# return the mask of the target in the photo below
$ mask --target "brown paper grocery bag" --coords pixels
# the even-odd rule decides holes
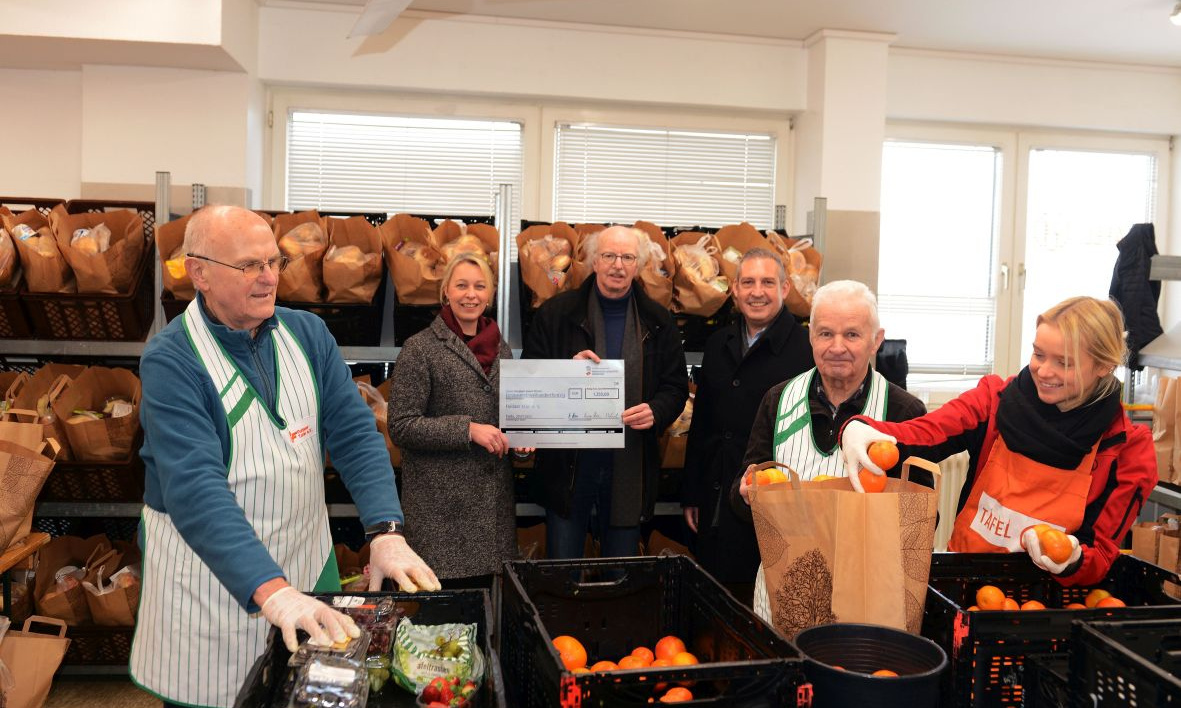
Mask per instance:
[[[141,587],[138,573],[123,572],[119,575],[120,583],[114,588],[109,587],[110,579],[125,568],[136,565],[141,561],[138,549],[130,544],[115,542],[112,549],[101,559],[88,563],[86,577],[83,582],[89,609],[94,623],[101,626],[134,626]],[[108,590],[103,593],[100,588]]]
[[[329,246],[323,261],[323,277],[326,290],[325,302],[338,303],[370,304],[383,278],[381,237],[376,228],[364,217],[355,216],[345,219],[327,218]]]
[[[65,655],[71,641],[66,635],[66,624],[60,620],[48,617],[33,616],[26,619],[20,631],[8,630],[0,641],[0,663],[7,667],[14,681],[14,687],[0,698],[6,708],[38,708],[45,704],[52,685],[53,677]],[[33,632],[33,627],[38,624],[56,627],[52,633]]]
[[[650,222],[638,221],[633,227],[644,232],[652,245],[650,257],[639,275],[645,294],[667,309],[671,306],[673,295],[673,282],[674,264],[668,240],[660,227]]]
[[[274,219],[273,227],[276,238],[283,251],[283,237],[290,231],[303,223],[314,223],[318,225],[324,240],[319,247],[297,255],[284,251],[291,259],[287,268],[279,277],[278,292],[278,300],[290,302],[306,302],[315,303],[323,301],[323,259],[328,247],[326,219],[313,210],[298,213],[277,215]]]
[[[195,296],[195,288],[184,266],[185,256],[183,249],[184,234],[192,215],[190,214],[177,219],[157,226],[155,230],[156,243],[162,267],[162,287],[179,300],[192,300]]]
[[[801,482],[795,472],[778,463],[764,463],[758,467],[783,466],[790,474],[790,482],[752,488],[751,509],[765,572],[773,624],[790,638],[807,627],[833,622],[877,623],[918,634],[921,626],[934,538],[938,497],[939,467],[915,456],[904,461],[902,479],[888,479],[885,491],[869,495],[856,492],[847,478]],[[918,466],[931,472],[936,482],[936,490],[908,481],[910,466]]]
[[[773,231],[767,231],[766,235],[768,243],[781,257],[792,285],[785,303],[791,313],[799,317],[809,317],[810,313],[812,296],[819,285],[820,271],[823,260],[822,254],[814,247],[812,238],[796,238],[788,237]]]
[[[1161,375],[1158,380],[1158,385],[1152,415],[1152,431],[1159,478],[1164,481],[1173,481],[1174,450],[1177,442],[1177,391],[1181,383],[1178,379]]]
[[[769,244],[766,239],[758,229],[746,222],[735,225],[728,225],[719,229],[715,235],[715,239],[719,250],[717,257],[722,273],[732,282],[736,280],[739,259],[748,251],[755,248],[767,248]]]
[[[1181,555],[1181,530],[1170,529],[1160,532],[1156,564],[1163,568],[1172,572],[1177,572],[1179,568],[1179,555]]]
[[[34,586],[34,596],[37,610],[40,614],[61,619],[71,626],[90,623],[91,617],[84,590],[79,582],[70,582],[66,588],[59,588],[55,578],[57,571],[66,566],[85,567],[87,560],[100,558],[112,549],[111,543],[103,533],[84,539],[73,536],[62,536],[53,539],[40,550],[40,560]]]
[[[73,272],[61,252],[48,219],[34,208],[16,215],[5,215],[0,218],[0,224],[11,234],[19,255],[27,288],[30,292],[45,293],[76,293],[76,285]],[[23,224],[37,231],[36,248],[31,239],[27,241],[17,237],[16,227]],[[51,216],[66,216],[64,208],[58,206],[51,212]]]
[[[74,272],[79,293],[127,294],[131,291],[146,247],[143,219],[136,210],[121,209],[116,211],[73,214],[51,212],[50,219],[60,251]],[[105,252],[90,254],[72,246],[72,238],[76,230],[93,228],[103,223],[111,231],[109,247]]]
[[[413,305],[438,305],[440,301],[440,283],[443,271],[440,252],[431,245],[432,233],[429,225],[425,220],[405,214],[396,214],[378,228],[386,259],[395,287],[396,296],[399,303]]]
[[[40,427],[35,425],[28,425],[37,441],[33,445],[27,446],[0,438],[0,551],[7,548],[10,544],[27,533],[25,522],[31,515],[35,501],[54,464],[53,457],[41,454]],[[21,424],[3,423],[4,427]]]
[[[133,444],[139,429],[139,406],[141,394],[141,381],[128,369],[92,366],[73,379],[53,404],[53,410],[59,420],[63,422],[73,456],[80,461],[122,461],[131,457]],[[100,419],[81,419],[76,411],[89,411],[102,412],[110,398],[120,398],[130,403],[132,408],[129,414],[118,417],[105,415]]]
[[[682,260],[685,254],[678,254],[678,249],[701,246],[706,249],[708,257],[717,262],[717,247],[711,235],[695,232],[684,232],[672,238],[670,243],[674,260],[677,264],[673,277],[674,288],[672,310],[677,313],[707,317],[713,316],[725,303],[729,296],[729,285],[724,276],[710,276],[703,279],[702,274],[685,264],[690,261],[696,262],[697,258]]]
[[[520,273],[522,280],[532,293],[530,307],[535,309],[558,293],[573,288],[567,282],[576,263],[579,237],[573,227],[563,221],[550,224],[533,224],[517,234]],[[554,248],[562,248],[558,253],[546,247],[546,243],[552,243]]]
[[[0,372],[0,417],[0,421],[8,419],[7,411],[12,408],[16,398],[29,379],[29,373],[21,371]]]
[[[1160,541],[1161,535],[1165,527],[1157,522],[1137,522],[1131,529],[1131,545],[1132,555],[1154,565],[1158,562]]]
[[[32,375],[16,396],[8,413],[8,420],[40,425],[42,430],[41,438],[45,440],[55,440],[60,449],[55,458],[60,461],[73,459],[65,429],[65,422],[57,417],[53,409],[53,405],[75,375],[80,374],[86,367],[77,365],[66,365],[50,363],[45,365]]]

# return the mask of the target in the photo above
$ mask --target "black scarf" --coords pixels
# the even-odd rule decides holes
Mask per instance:
[[[997,414],[997,428],[1006,445],[1014,452],[1025,456],[1037,462],[1061,469],[1073,470],[1077,468],[1115,418],[1122,413],[1118,390],[1063,413],[1056,405],[1043,403],[1039,398],[1027,366],[1001,391]]]

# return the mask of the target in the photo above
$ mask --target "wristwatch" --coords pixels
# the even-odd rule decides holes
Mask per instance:
[[[365,534],[366,541],[372,541],[377,535],[390,534],[404,535],[404,523],[399,521],[384,521],[365,527]]]

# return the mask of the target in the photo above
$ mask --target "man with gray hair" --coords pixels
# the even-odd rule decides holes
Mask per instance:
[[[853,415],[865,415],[875,419],[898,422],[921,416],[926,412],[924,403],[870,368],[885,335],[879,324],[876,296],[862,283],[843,279],[824,285],[813,294],[809,331],[815,367],[770,389],[763,399],[754,423],[742,465],[747,472],[758,463],[773,460],[792,467],[804,481],[820,475],[846,476],[846,469],[837,441],[840,429]],[[754,610],[770,622],[768,593],[761,565],[756,578]],[[733,487],[741,499],[731,506],[749,519],[745,472]],[[857,477],[850,478],[855,489],[862,491]],[[901,465],[886,473],[898,476]]]
[[[641,230],[616,225],[591,236],[586,243],[586,256],[593,273],[580,288],[553,297],[539,308],[526,335],[522,359],[620,359],[624,361],[624,449],[538,449],[535,466],[544,486],[547,554],[552,558],[581,558],[592,517],[603,557],[636,555],[638,548],[640,523],[652,517],[660,465],[657,443],[662,432],[680,415],[688,395],[686,366],[680,335],[668,311],[646,295],[637,277],[650,255],[649,239]]]

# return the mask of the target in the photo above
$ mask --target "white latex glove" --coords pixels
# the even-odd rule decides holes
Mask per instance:
[[[376,537],[370,544],[370,577],[369,592],[381,590],[382,581],[386,578],[393,580],[403,592],[436,591],[441,589],[441,585],[433,571],[409,546],[404,537],[399,534],[384,534]]]
[[[299,645],[296,636],[296,628],[303,629],[315,643],[325,646],[360,636],[360,630],[351,618],[334,610],[326,604],[302,593],[291,586],[286,586],[273,593],[261,607],[262,614],[270,623],[280,628],[286,647],[294,653]]]
[[[881,469],[870,460],[868,454],[868,448],[871,443],[878,441],[888,441],[896,444],[896,439],[892,436],[880,432],[865,423],[854,420],[846,424],[841,434],[841,452],[848,476],[855,490],[860,493],[864,493],[858,474],[860,469],[864,468],[878,475],[884,475],[885,471]]]
[[[1069,558],[1063,563],[1056,563],[1047,556],[1043,554],[1036,531],[1031,526],[1023,532],[1021,538],[1022,547],[1026,550],[1035,565],[1051,574],[1059,575],[1080,559],[1082,552],[1076,537],[1072,535],[1067,535],[1072,545],[1072,552]]]

